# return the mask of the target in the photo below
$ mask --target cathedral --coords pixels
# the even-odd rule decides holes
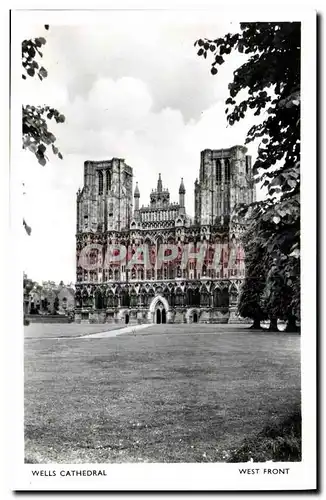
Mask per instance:
[[[239,203],[249,204],[255,201],[255,191],[250,158],[244,146],[235,146],[228,149],[206,150],[201,152],[199,175],[194,184],[194,217],[187,216],[185,205],[186,189],[182,178],[180,182],[178,202],[171,201],[169,191],[163,184],[160,173],[156,188],[152,190],[148,206],[140,206],[140,187],[137,182],[133,192],[133,169],[122,159],[116,158],[106,161],[85,161],[84,166],[84,187],[77,192],[76,265],[75,321],[97,323],[222,323],[241,322],[237,309],[240,288],[245,275],[244,254],[241,242],[246,223],[238,217],[235,208]]]

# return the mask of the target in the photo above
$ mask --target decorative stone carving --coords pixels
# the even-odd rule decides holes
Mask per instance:
[[[155,268],[155,257],[158,246],[163,243],[186,245],[190,243],[205,242],[207,246],[222,245],[230,250],[240,241],[245,228],[245,222],[238,219],[230,219],[238,199],[248,204],[255,199],[250,157],[246,156],[246,148],[237,146],[227,149],[202,151],[199,178],[195,183],[195,216],[193,220],[185,213],[184,205],[186,190],[182,180],[179,190],[179,203],[170,202],[170,192],[164,186],[160,175],[156,189],[151,192],[149,206],[139,208],[140,191],[138,187],[133,194],[132,170],[123,159],[115,158],[105,162],[84,162],[84,186],[77,196],[76,268],[77,272],[75,315],[76,321],[109,322],[155,322],[155,299],[162,296],[165,313],[160,316],[161,322],[216,322],[241,321],[237,314],[237,303],[244,274],[244,263],[237,263],[233,270],[226,267],[223,258],[217,264],[207,251],[202,268],[189,262],[185,268],[181,268],[181,256],[171,265],[165,263],[160,270]],[[82,247],[93,243],[103,245],[104,252],[109,245],[120,244],[136,250],[143,243],[147,244],[153,257],[149,269],[138,263],[127,273],[122,264],[88,272],[83,270],[78,263]],[[216,296],[215,289],[224,294],[222,302]],[[95,304],[99,292],[102,298],[97,300],[97,305],[103,305],[101,310],[96,309]],[[100,168],[103,173],[103,185],[97,173]],[[132,210],[132,199],[136,200],[134,214]],[[131,291],[130,279],[134,285]],[[217,174],[218,164],[221,171]]]

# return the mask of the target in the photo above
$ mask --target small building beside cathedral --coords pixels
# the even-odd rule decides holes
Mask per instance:
[[[193,322],[216,323],[240,322],[237,307],[241,287],[245,274],[244,254],[241,241],[246,225],[237,215],[236,208],[239,204],[249,204],[255,201],[255,191],[250,157],[244,146],[235,146],[228,149],[208,150],[201,151],[199,177],[194,184],[194,218],[188,217],[185,207],[186,189],[182,178],[180,182],[178,203],[171,201],[169,190],[165,188],[160,173],[156,188],[151,191],[149,205],[140,207],[140,187],[137,182],[133,192],[133,172],[124,159],[114,158],[108,161],[86,161],[84,165],[84,186],[77,194],[76,261],[77,271],[75,293],[75,321],[101,323],[189,323]]]

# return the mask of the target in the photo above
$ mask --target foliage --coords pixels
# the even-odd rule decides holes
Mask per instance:
[[[64,158],[58,148],[54,144],[57,138],[48,130],[48,120],[54,119],[58,123],[63,123],[66,117],[56,109],[49,106],[44,106],[22,105],[22,144],[23,148],[32,152],[36,157],[39,163],[44,167],[48,161],[47,150],[47,146],[51,146],[52,153],[62,159]],[[38,59],[43,57],[42,47],[46,44],[46,39],[42,37],[22,41],[22,62],[23,72],[22,77],[25,81],[29,77],[33,77],[37,75],[41,81],[48,76],[47,70],[41,65]],[[23,225],[27,234],[31,235],[31,228],[24,219]],[[49,30],[49,25],[45,25],[45,29]]]
[[[62,154],[54,144],[56,137],[48,129],[48,124],[47,120],[53,119],[58,123],[63,123],[65,119],[64,115],[60,114],[57,110],[48,106],[35,106],[27,105],[23,107],[23,115],[22,124],[23,130],[23,148],[29,150],[34,153],[39,163],[44,167],[48,158],[46,155],[47,146],[51,145],[53,154],[58,156],[61,160],[63,158]]]
[[[41,67],[35,58],[38,54],[42,59],[43,55],[41,51],[42,46],[46,44],[46,38],[40,37],[34,39],[24,40],[22,43],[22,64],[24,72],[21,77],[26,80],[27,76],[33,77],[37,74],[40,80],[47,77],[47,71],[42,65]],[[47,27],[48,30],[48,24]]]
[[[56,314],[59,309],[59,301],[58,297],[55,297],[54,302],[53,309],[54,307],[54,314]]]
[[[263,297],[263,308],[268,311],[270,316],[286,320],[293,316],[299,319],[300,315],[300,261],[297,257],[288,255],[283,250],[281,246],[275,252],[275,256],[268,271],[266,279],[266,284]],[[283,237],[286,242],[287,235]]]
[[[246,271],[247,277],[245,280],[241,291],[239,303],[239,312],[242,317],[252,319],[257,323],[267,318],[262,303],[262,296],[264,291],[266,278],[265,255],[266,253],[264,247],[254,239],[254,233],[247,231],[244,241],[244,246],[246,258]]]
[[[27,234],[30,235],[31,233],[31,228],[26,222],[24,218],[23,220],[23,225]]]
[[[247,211],[248,227],[245,239],[246,261],[246,278],[240,298],[240,304],[241,314],[248,317],[263,319],[263,315],[287,320],[293,316],[299,319],[300,313],[300,223],[299,216],[300,212],[299,198],[292,201],[292,209],[281,217],[275,214],[282,210],[283,206],[282,202],[276,203],[270,200],[253,204],[249,213]],[[248,210],[244,209],[240,214]]]
[[[195,42],[195,46],[199,47],[198,55],[206,58],[209,53],[213,58],[211,69],[213,75],[218,74],[218,66],[224,63],[227,56],[234,50],[247,55],[247,59],[234,73],[233,80],[229,85],[229,96],[226,101],[227,122],[231,125],[244,118],[250,111],[256,116],[262,116],[260,123],[254,125],[248,130],[246,144],[259,139],[258,155],[253,170],[256,182],[260,182],[267,190],[268,196],[266,200],[254,203],[249,207],[243,207],[239,211],[239,215],[248,217],[249,223],[248,234],[252,239],[246,259],[247,275],[240,305],[243,311],[250,312],[256,303],[271,316],[284,317],[298,316],[300,308],[300,114],[300,23],[241,23],[241,33],[229,34],[214,40],[200,39]],[[261,275],[260,270],[263,264],[266,270],[264,290],[254,290],[255,273]],[[260,252],[264,257],[259,265]],[[252,291],[255,296],[251,299]]]
[[[24,105],[22,108],[22,125],[23,149],[27,149],[35,155],[39,163],[44,167],[48,159],[46,154],[47,150],[47,146],[51,146],[53,154],[62,159],[64,158],[58,148],[54,145],[56,138],[48,129],[48,120],[54,119],[58,123],[63,123],[66,117],[56,109],[49,106],[42,106]],[[43,53],[41,49],[46,43],[46,39],[42,37],[22,41],[22,64],[24,72],[22,78],[38,76],[41,81],[48,76],[47,70],[36,60],[43,57]],[[45,29],[49,30],[49,25],[45,25]]]
[[[300,23],[286,23],[241,23],[241,33],[229,34],[215,40],[201,39],[194,43],[200,47],[198,55],[206,57],[209,50],[214,57],[211,70],[212,74],[218,74],[217,66],[223,64],[226,56],[234,50],[248,55],[248,60],[234,72],[234,79],[229,85],[229,97],[226,101],[227,119],[230,125],[244,118],[249,110],[255,110],[254,115],[259,116],[263,113],[264,117],[261,123],[250,128],[247,135],[246,144],[258,138],[261,142],[258,151],[258,157],[253,167],[254,175],[260,174],[256,180],[265,180],[270,195],[277,191],[292,192],[298,190],[299,170],[296,166],[300,153]],[[237,99],[244,91],[248,91],[246,97],[241,100]],[[283,165],[273,169],[280,160]]]
[[[254,461],[252,462],[264,462],[270,460],[276,462],[292,462],[301,461],[301,415],[299,410],[294,412],[288,417],[281,422],[275,425],[270,425],[266,427],[257,435],[252,438],[246,438],[241,447],[233,451],[227,461],[235,463]]]

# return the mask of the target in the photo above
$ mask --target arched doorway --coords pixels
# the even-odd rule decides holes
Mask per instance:
[[[197,312],[194,312],[193,315],[193,323],[197,323],[198,321],[198,317]]]
[[[126,314],[125,317],[125,324],[128,324],[129,322],[129,314]]]
[[[165,323],[167,323],[168,316],[169,310],[169,305],[167,300],[164,296],[160,295],[158,295],[150,302],[148,318],[149,318],[151,322],[158,324]]]

